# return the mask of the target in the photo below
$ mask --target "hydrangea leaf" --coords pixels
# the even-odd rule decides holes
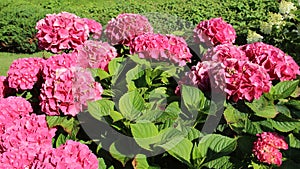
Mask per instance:
[[[101,100],[94,101],[92,102],[88,102],[88,111],[95,119],[100,120],[104,116],[110,115],[111,112],[114,111],[114,105],[115,105],[113,101],[105,99],[101,99]]]
[[[144,100],[142,96],[136,91],[133,91],[126,93],[120,98],[119,103],[119,109],[122,115],[127,119],[131,121],[132,121],[139,117],[144,109]]]
[[[271,88],[270,93],[270,94],[274,100],[286,98],[292,94],[297,88],[299,81],[300,80],[296,80],[292,81],[286,81],[280,82]]]
[[[250,102],[246,102],[246,105],[251,108],[251,109],[255,114],[255,115],[266,118],[273,118],[279,113],[276,110],[275,106],[272,101],[267,100],[264,96],[261,96],[260,99],[256,100],[254,100],[251,104]]]
[[[147,169],[149,168],[149,164],[148,164],[146,155],[142,154],[137,154],[133,160],[132,163],[133,168],[136,169]]]

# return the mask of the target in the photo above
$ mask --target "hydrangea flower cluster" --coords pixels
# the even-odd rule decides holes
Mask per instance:
[[[32,89],[35,84],[40,80],[40,76],[43,68],[44,60],[45,59],[39,58],[21,58],[14,60],[9,69],[8,74],[8,83],[10,88],[19,89],[23,90]]]
[[[209,47],[219,45],[219,44],[234,43],[236,37],[236,33],[233,27],[222,19],[223,18],[214,18],[212,19],[203,21],[199,23],[193,31],[194,33],[194,39],[196,43],[200,43],[204,44]]]
[[[80,101],[95,100],[100,99],[103,90],[100,84],[95,82],[91,74],[79,72],[77,76],[78,70],[73,66],[76,64],[75,55],[73,54],[63,54],[51,57],[47,60],[43,72],[45,81],[42,86],[41,90],[40,99],[40,103],[42,111],[49,115],[60,115],[60,111],[66,115],[70,115],[74,116],[79,113],[82,109],[82,105],[85,105],[85,102],[83,103]],[[80,75],[87,76],[82,78],[78,76]],[[81,89],[75,89],[76,86]],[[79,92],[81,93],[74,93]]]
[[[39,154],[45,151],[52,149],[52,138],[54,137],[56,129],[55,128],[49,129],[46,120],[45,115],[41,115],[31,114],[15,120],[11,125],[5,125],[5,131],[0,137],[1,141],[0,146],[3,152],[0,157],[0,166],[4,166],[8,168],[28,168],[37,156]]]
[[[227,59],[224,63],[226,67],[225,69],[225,73],[226,87],[225,91],[228,95],[228,99],[230,98],[234,101],[243,100],[252,101],[259,98],[263,93],[269,92],[271,85],[270,77],[269,76],[264,68],[256,64],[247,61],[243,61],[235,59]]]
[[[151,25],[146,17],[138,14],[125,13],[121,14],[109,21],[105,30],[105,33],[107,37],[109,43],[113,45],[121,44],[126,45],[128,46],[133,39],[137,36],[141,35],[148,32],[152,33],[153,29]]]
[[[46,50],[50,51],[54,53],[57,53],[63,50],[74,49],[85,42],[88,38],[90,33],[94,33],[95,37],[97,38],[101,35],[100,30],[102,30],[102,26],[98,23],[96,21],[84,19],[77,16],[73,14],[66,12],[62,12],[58,14],[49,14],[43,19],[37,22],[36,27],[38,31],[36,36],[39,42],[39,47]]]
[[[232,58],[240,60],[248,60],[244,51],[243,51],[236,46],[231,44],[221,44],[211,48],[210,47],[206,53],[205,53],[201,59],[201,60],[206,61],[211,61],[222,62],[228,59]]]
[[[296,78],[296,76],[300,74],[299,67],[296,62],[295,62],[291,56],[285,54],[284,52],[277,48],[271,45],[266,44],[262,42],[256,42],[254,43],[245,45],[240,47],[246,54],[250,61],[259,65],[263,67],[268,73],[272,81],[273,80],[278,80],[282,81],[291,80]]]
[[[94,20],[86,18],[83,18],[84,22],[85,21],[89,28],[90,34],[92,34],[92,38],[95,39],[100,39],[102,34],[102,25]]]
[[[284,141],[284,137],[277,134],[278,133],[272,132],[265,132],[255,135],[258,137],[256,141],[254,142],[253,151],[254,154],[260,162],[263,162],[269,164],[274,164],[278,166],[280,166],[282,163],[282,155],[279,149],[287,150],[288,148],[288,144]]]
[[[155,59],[155,60],[164,61],[169,60],[182,66],[186,65],[186,62],[190,62],[192,55],[184,39],[180,37],[177,37],[173,35],[166,35],[150,33],[146,33],[137,37],[136,37],[130,45],[130,50],[131,54],[137,53],[138,54],[140,58]]]
[[[76,54],[77,58],[77,66],[84,68],[98,68],[102,69],[106,71],[108,70],[108,64],[113,58],[117,57],[117,52],[115,48],[108,43],[106,42],[87,40],[81,47],[77,48],[74,52]]]
[[[42,168],[46,169],[59,168],[72,169],[76,168],[85,169],[98,169],[98,161],[96,156],[89,150],[88,146],[85,145],[71,140],[68,140],[66,143],[57,148],[47,152],[46,153],[39,156],[34,162],[31,167],[31,169],[35,169]]]

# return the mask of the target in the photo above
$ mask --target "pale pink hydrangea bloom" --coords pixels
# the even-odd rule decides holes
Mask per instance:
[[[93,77],[92,77],[91,73],[86,72],[87,70],[82,69],[74,67],[65,68],[55,69],[56,71],[54,75],[48,76],[42,86],[40,97],[40,103],[42,111],[49,115],[60,115],[60,110],[64,114],[74,116],[78,114],[83,108],[82,106],[86,106],[86,101],[92,101],[100,99],[102,94],[103,90],[100,84],[94,81]]]
[[[161,61],[170,61],[178,64],[181,66],[185,66],[186,62],[190,62],[191,60],[192,54],[191,54],[186,42],[183,38],[174,36],[175,35],[166,35],[150,33],[146,33],[137,37],[136,37],[130,45],[130,53],[133,54],[137,53],[141,59],[142,58],[153,59]]]
[[[128,46],[133,39],[137,36],[141,35],[148,32],[153,32],[153,29],[151,25],[146,17],[138,14],[126,13],[122,13],[124,14],[120,14],[115,18],[109,21],[105,30],[105,33],[109,42],[113,45],[121,44],[126,45]]]
[[[106,71],[108,70],[108,63],[114,58],[118,56],[116,49],[108,43],[106,42],[87,40],[81,47],[77,48],[74,52],[77,57],[77,66],[79,66],[83,68],[98,68],[102,69]]]
[[[278,80],[282,81],[295,79],[297,75],[299,75],[300,74],[299,67],[292,57],[287,55],[282,51],[278,48],[275,47],[271,45],[266,44],[262,42],[256,42],[254,43],[245,45],[240,47],[241,49],[245,51],[246,55],[249,59],[252,62],[260,65],[266,69],[272,81],[273,80]]]
[[[21,58],[14,60],[10,67],[8,71],[8,80],[9,86],[10,88],[19,89],[23,90],[32,89],[35,84],[40,80],[41,72],[43,68],[44,60],[43,58]]]
[[[47,14],[45,18],[38,21],[35,28],[39,31],[36,36],[39,42],[39,47],[46,50],[50,51],[54,53],[57,53],[63,50],[74,49],[85,42],[89,36],[89,28],[87,24],[84,20],[73,14],[66,12],[62,12],[58,14]]]
[[[235,58],[233,59],[244,60],[248,60],[244,51],[243,51],[236,46],[232,44],[221,44],[211,48],[210,47],[206,53],[205,53],[201,59],[203,61],[211,61],[222,62],[226,59]]]
[[[1,141],[0,145],[2,152],[0,156],[0,167],[13,168],[28,168],[37,157],[39,153],[40,154],[52,149],[52,139],[55,135],[56,128],[49,129],[47,124],[45,115],[41,115],[31,114],[32,115],[23,116],[22,118],[14,120],[12,124],[8,125],[5,125],[5,129],[4,133],[0,135],[0,139]]]
[[[206,44],[208,47],[215,46],[220,44],[235,43],[236,33],[233,27],[222,19],[223,18],[214,18],[212,19],[203,21],[199,23],[193,31],[194,31],[194,39],[196,43],[201,43]]]
[[[269,164],[274,164],[278,166],[280,166],[282,163],[282,155],[279,149],[287,150],[288,149],[288,145],[285,141],[283,136],[281,136],[274,132],[262,132],[264,133],[257,134],[258,139],[254,142],[253,151],[254,154],[260,162],[263,162]]]
[[[47,169],[57,168],[62,169],[60,168],[69,169],[98,169],[98,161],[96,156],[89,150],[88,146],[85,145],[81,143],[70,140],[69,139],[66,143],[55,149],[44,154],[39,156],[34,162],[30,168],[33,169],[38,169],[40,168]]]
[[[270,77],[269,76],[264,68],[256,64],[252,63],[248,61],[242,61],[235,59],[228,59],[224,61],[224,65],[226,66],[225,71],[226,87],[225,91],[228,95],[228,99],[230,98],[234,101],[242,100],[253,101],[253,99],[257,99],[264,93],[269,92],[271,85]]]
[[[89,28],[90,33],[92,34],[92,38],[95,39],[100,39],[102,34],[102,25],[96,21],[91,19],[85,18],[82,19],[85,21]]]

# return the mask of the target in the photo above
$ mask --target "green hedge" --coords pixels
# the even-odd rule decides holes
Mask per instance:
[[[228,22],[233,25],[236,30],[238,35],[237,44],[242,44],[246,43],[247,29],[258,29],[260,21],[266,21],[268,11],[278,12],[278,2],[273,0],[187,0],[171,0],[173,1],[158,0],[145,2],[141,0],[131,1],[86,1],[82,0],[76,1],[70,1],[50,0],[45,2],[18,0],[1,0],[0,5],[0,51],[23,52],[29,53],[38,51],[37,44],[35,37],[36,30],[34,28],[37,21],[45,17],[46,13],[57,13],[64,11],[74,13],[79,16],[94,19],[101,23],[103,26],[112,18],[123,12],[140,13],[145,14],[154,25],[154,27],[164,33],[164,30],[179,31],[176,29],[192,29],[198,23],[203,20],[222,16]],[[183,23],[182,27],[177,25]]]

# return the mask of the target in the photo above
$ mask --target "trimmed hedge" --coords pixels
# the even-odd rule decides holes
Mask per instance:
[[[222,16],[224,20],[233,25],[237,32],[238,40],[235,42],[240,45],[246,43],[246,38],[248,29],[258,29],[260,21],[264,21],[268,19],[266,13],[278,11],[278,2],[273,0],[211,0],[176,0],[168,1],[160,0],[144,2],[140,0],[134,1],[123,1],[113,2],[109,5],[101,5],[101,2],[90,2],[84,3],[84,1],[78,2],[51,0],[45,2],[37,3],[32,1],[18,0],[2,0],[0,3],[0,28],[0,51],[21,52],[31,53],[38,51],[37,44],[35,37],[36,30],[34,28],[37,21],[43,18],[49,13],[58,13],[62,11],[70,12],[82,17],[94,19],[99,22],[104,26],[112,18],[121,13],[127,12],[134,13],[141,13],[147,16],[154,25],[155,29],[163,33],[170,33],[173,31],[188,30],[192,30],[196,24],[203,20]],[[170,32],[163,32],[167,30]]]

